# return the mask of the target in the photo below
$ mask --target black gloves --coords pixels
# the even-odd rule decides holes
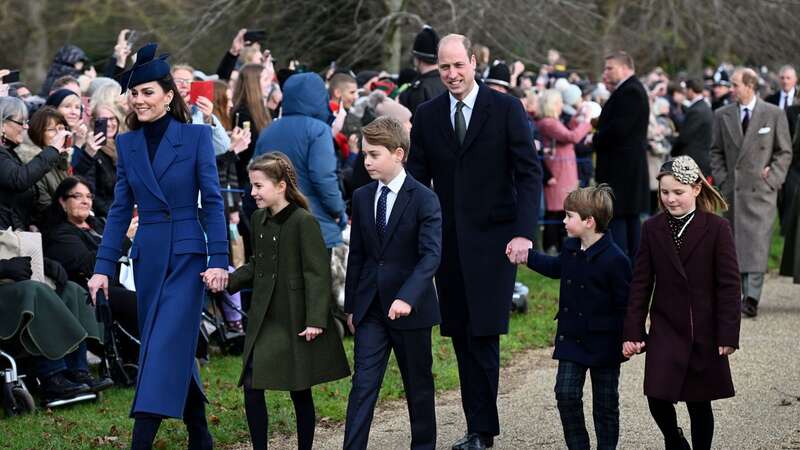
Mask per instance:
[[[57,261],[48,258],[44,258],[44,274],[55,282],[56,286],[56,292],[60,295],[63,291],[68,281],[68,274],[61,264]]]
[[[28,280],[32,277],[31,261],[31,257],[16,257],[6,260],[0,260],[0,279],[4,278],[13,280],[14,282]]]

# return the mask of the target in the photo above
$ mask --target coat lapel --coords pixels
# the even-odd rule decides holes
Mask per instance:
[[[694,217],[685,230],[686,238],[683,244],[683,247],[680,253],[680,258],[683,264],[687,261],[696,247],[704,238],[706,234],[707,222],[707,213],[699,211],[697,211]]]
[[[414,190],[413,179],[407,174],[406,178],[395,200],[385,231],[385,237],[382,244],[380,253],[382,254],[394,233],[400,218],[408,205],[411,195],[410,191]]]
[[[747,149],[753,148],[758,149],[758,145],[753,145],[758,138],[758,132],[766,123],[764,107],[764,102],[759,99],[757,99],[751,115],[751,119],[746,133],[743,138],[737,160],[737,162],[743,158],[747,152]]]
[[[177,121],[172,120],[169,125],[159,146],[153,162],[153,171],[156,180],[160,180],[164,174],[177,157],[177,147],[181,147],[180,130],[180,126]]]
[[[149,158],[147,150],[147,144],[145,140],[143,131],[140,129],[132,132],[132,139],[131,154],[133,158],[133,164],[134,169],[142,180],[144,184],[151,192],[154,196],[166,204],[168,204],[155,178]]]
[[[446,118],[442,122],[442,130],[446,140],[454,154],[459,151],[459,146],[451,120],[450,113],[451,115],[450,106],[450,95],[446,91],[440,98],[439,108],[440,110],[439,117],[443,117]]]
[[[460,149],[460,154],[463,155],[466,151],[470,149],[472,143],[480,133],[489,116],[489,111],[491,103],[491,94],[488,88],[481,84],[476,99],[468,127],[464,142]]]
[[[733,143],[739,148],[741,147],[743,140],[743,135],[741,125],[739,110],[738,106],[728,109],[728,113],[724,116],[724,121],[729,132],[733,140]]]
[[[661,213],[658,217],[658,227],[660,232],[656,239],[662,247],[663,253],[666,254],[678,272],[686,279],[688,278],[686,274],[674,243],[673,243],[667,219],[666,213]]]
[[[375,198],[378,182],[374,181],[366,186],[369,186],[370,195],[364,196],[363,205],[361,205],[361,209],[366,216],[367,233],[367,238],[371,240],[374,243],[367,248],[378,249],[380,246],[380,242],[377,234],[375,216]],[[376,254],[374,255],[376,258],[380,255]]]

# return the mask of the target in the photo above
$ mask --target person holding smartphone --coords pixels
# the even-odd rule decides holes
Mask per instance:
[[[220,122],[219,118],[213,114],[213,99],[202,96],[198,97],[193,105],[190,101],[190,92],[192,83],[194,79],[194,68],[185,64],[179,64],[172,67],[172,75],[182,100],[190,107],[191,119],[191,123],[196,124],[205,124],[210,126],[212,130],[212,140],[215,153],[218,156],[227,152],[231,145],[230,139],[225,129]]]

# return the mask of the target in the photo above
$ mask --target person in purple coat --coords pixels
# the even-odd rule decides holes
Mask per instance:
[[[164,55],[155,58],[156,44],[150,44],[139,50],[135,66],[120,76],[121,85],[128,91],[128,100],[132,113],[126,118],[130,132],[117,137],[118,163],[114,199],[96,258],[94,273],[88,284],[93,301],[100,289],[108,296],[109,277],[113,277],[135,204],[138,210],[139,226],[129,254],[137,283],[138,316],[141,340],[138,376],[131,414],[134,419],[132,449],[150,449],[163,418],[183,418],[188,430],[189,449],[211,449],[214,445],[205,420],[205,397],[194,356],[198,338],[205,283],[212,289],[221,289],[227,281],[228,253],[227,233],[210,128],[206,125],[191,125],[189,110],[177,90]],[[202,225],[198,205],[198,194],[202,204]]]
[[[643,223],[639,252],[635,261],[623,334],[623,355],[627,357],[646,351],[644,386],[651,414],[663,435],[667,449],[690,449],[677,422],[674,404],[680,401],[686,402],[691,421],[692,450],[710,449],[713,436],[714,422],[711,401],[735,396],[728,357],[739,347],[741,288],[736,250],[729,222],[713,212],[726,209],[726,203],[714,188],[710,186],[695,161],[686,155],[663,163],[658,175],[660,213]],[[650,329],[644,329],[649,314]]]

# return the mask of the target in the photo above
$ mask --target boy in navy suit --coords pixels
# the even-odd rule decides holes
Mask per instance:
[[[584,420],[582,394],[587,370],[591,372],[593,399],[593,413],[598,449],[616,449],[619,432],[619,404],[618,385],[622,352],[622,328],[626,312],[629,286],[632,275],[630,261],[608,233],[608,225],[613,215],[611,188],[606,185],[573,190],[564,201],[565,218],[564,223],[569,238],[564,243],[562,253],[555,258],[530,250],[527,262],[529,268],[551,278],[561,279],[557,331],[553,358],[559,360],[555,389],[556,398],[567,446],[570,450],[591,448]]]
[[[348,326],[355,336],[354,355],[354,372],[347,410],[344,449],[366,449],[375,405],[388,361],[390,350],[394,351],[403,380],[411,423],[411,449],[434,449],[436,445],[436,425],[434,403],[434,382],[432,373],[431,328],[440,322],[439,307],[433,281],[441,256],[442,217],[437,195],[405,173],[404,164],[408,152],[410,138],[400,122],[390,117],[380,117],[362,129],[365,166],[373,182],[358,189],[353,193],[350,244],[345,291],[345,311],[348,315]]]

